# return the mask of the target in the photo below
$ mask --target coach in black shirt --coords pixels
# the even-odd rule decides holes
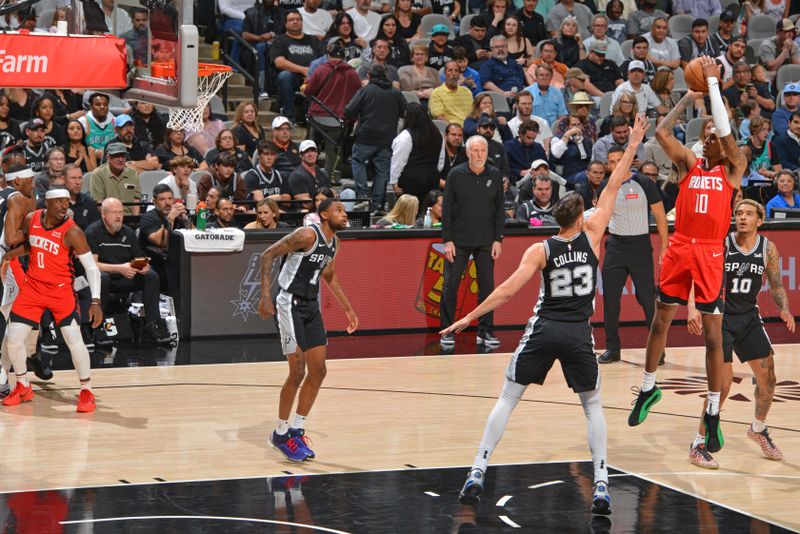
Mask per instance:
[[[445,186],[442,215],[442,232],[445,249],[444,284],[440,310],[441,328],[448,328],[454,321],[458,288],[470,255],[474,258],[478,280],[478,301],[482,302],[494,290],[493,263],[500,256],[504,225],[504,206],[503,179],[499,169],[487,164],[488,144],[484,137],[474,136],[466,141],[468,162],[454,167],[450,172]],[[495,348],[500,343],[493,334],[493,313],[487,313],[479,319],[477,344]],[[453,347],[455,340],[452,334],[442,336],[440,341],[443,348]]]
[[[83,180],[83,172],[80,167],[73,164],[68,164],[64,170],[65,187],[70,192],[70,209],[72,218],[81,229],[85,231],[90,224],[100,219],[100,214],[95,200],[89,195],[81,191]]]

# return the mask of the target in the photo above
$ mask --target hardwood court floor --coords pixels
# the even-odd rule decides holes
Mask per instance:
[[[484,423],[500,389],[509,354],[410,357],[329,361],[327,379],[307,425],[318,459],[312,463],[295,464],[285,461],[265,444],[276,417],[278,392],[286,373],[285,363],[214,364],[195,366],[99,369],[93,375],[99,410],[93,414],[74,413],[77,380],[73,371],[58,371],[53,381],[36,388],[35,401],[12,408],[0,408],[0,431],[3,445],[0,460],[0,492],[135,483],[280,475],[284,473],[330,473],[418,467],[462,466],[470,464],[483,430]],[[625,424],[632,397],[629,387],[640,383],[643,350],[625,350],[622,363],[601,367],[604,403],[609,430],[609,462],[616,468],[799,531],[800,518],[795,509],[800,490],[800,345],[776,345],[779,402],[774,404],[769,419],[772,436],[785,454],[785,462],[768,462],[744,433],[753,413],[752,390],[748,369],[736,362],[732,397],[722,410],[726,447],[716,456],[722,467],[718,472],[692,467],[687,458],[688,445],[695,433],[705,387],[702,349],[669,349],[667,365],[659,370],[659,380],[684,389],[664,391],[664,397],[642,427],[630,428]],[[557,364],[544,387],[531,386],[514,414],[491,463],[532,463],[589,459],[584,418],[576,396],[567,389]]]

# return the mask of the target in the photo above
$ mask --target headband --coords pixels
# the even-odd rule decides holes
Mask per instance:
[[[70,194],[68,190],[61,188],[51,189],[46,192],[45,197],[46,200],[62,198],[70,199]]]

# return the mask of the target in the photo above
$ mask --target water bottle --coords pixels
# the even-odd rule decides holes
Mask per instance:
[[[207,222],[208,216],[208,210],[205,203],[201,201],[197,205],[197,213],[196,226],[198,230],[205,230]]]
[[[219,60],[220,58],[220,42],[218,41],[213,41],[212,45],[211,56],[212,60]]]
[[[423,227],[425,228],[429,228],[432,226],[431,213],[431,207],[427,208],[426,213],[424,217]]]
[[[196,210],[198,202],[196,193],[187,193],[186,203],[187,209],[190,214],[194,214]]]

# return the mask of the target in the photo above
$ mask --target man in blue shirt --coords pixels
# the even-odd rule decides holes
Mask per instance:
[[[785,84],[783,92],[784,105],[775,111],[772,116],[773,130],[776,135],[786,134],[791,115],[800,109],[800,83],[796,82],[790,82]]]
[[[506,152],[510,171],[509,180],[513,185],[521,178],[528,174],[532,163],[537,160],[546,160],[547,156],[542,146],[535,142],[537,136],[539,132],[539,124],[533,120],[527,119],[522,122],[519,128],[518,137],[504,142],[503,146]]]
[[[480,67],[480,76],[484,90],[503,93],[507,98],[511,98],[525,86],[525,77],[523,69],[516,61],[508,58],[508,48],[506,38],[501,35],[495,35],[490,41],[492,56]]]
[[[772,142],[777,156],[783,169],[793,171],[800,168],[800,109],[791,114],[787,132],[773,138]]]
[[[568,114],[561,91],[550,85],[552,79],[553,73],[552,67],[546,64],[537,65],[536,72],[536,83],[526,88],[533,96],[533,115],[544,118],[549,124],[553,124],[556,120],[562,118]]]

